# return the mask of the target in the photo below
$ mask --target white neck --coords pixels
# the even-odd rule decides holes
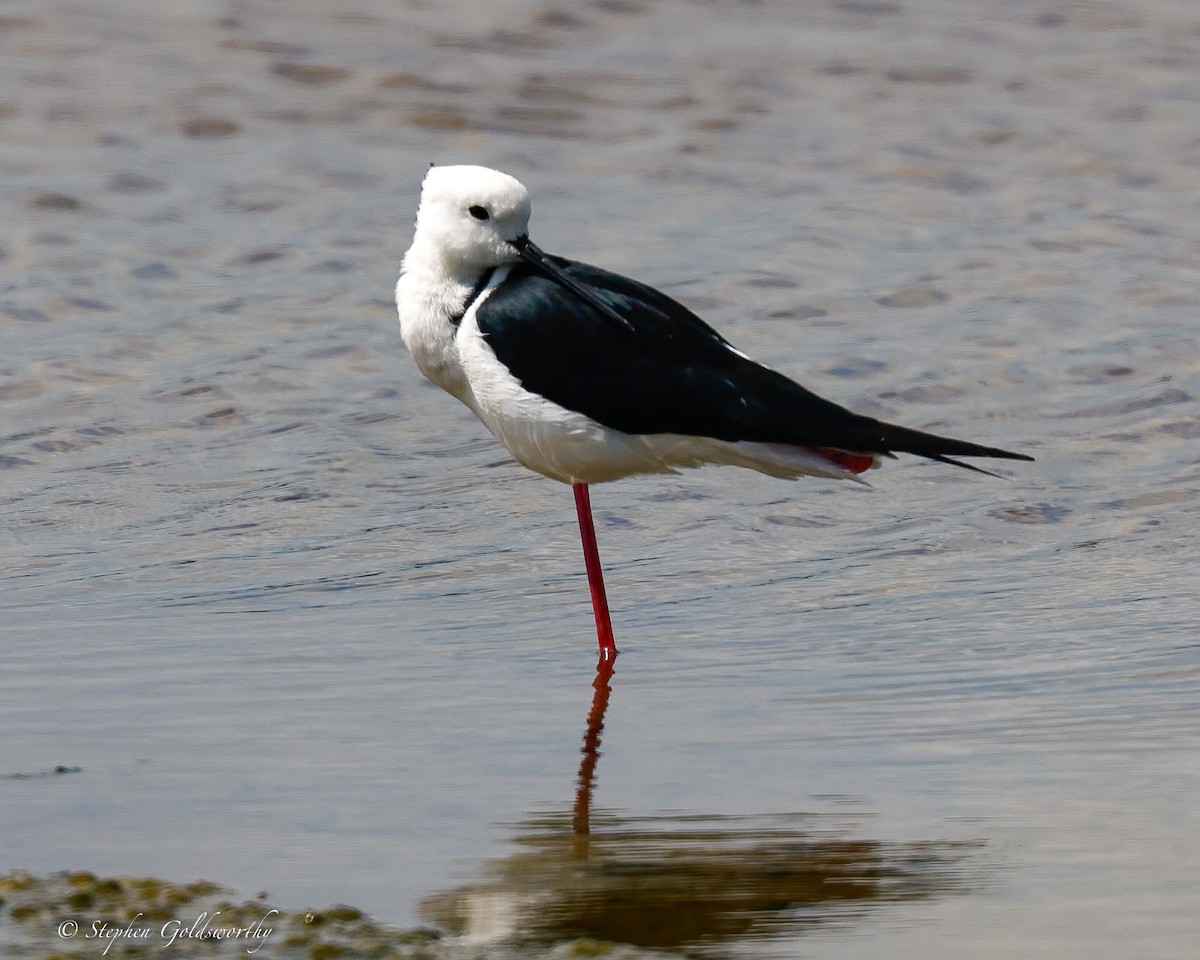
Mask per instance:
[[[467,305],[466,301],[479,278],[479,269],[449,263],[435,245],[422,242],[418,236],[403,258],[400,277],[396,287],[396,298],[403,340],[422,373],[436,384],[465,402],[469,387],[462,373],[454,343],[456,330],[450,319],[460,316]]]

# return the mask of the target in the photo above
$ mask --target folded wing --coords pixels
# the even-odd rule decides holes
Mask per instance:
[[[520,264],[480,307],[475,318],[490,348],[526,389],[609,427],[632,435],[669,433],[886,455],[905,452],[978,470],[949,458],[959,456],[1031,460],[1028,456],[897,426],[853,413],[741,354],[699,317],[663,293],[631,279],[586,264],[554,258],[556,264],[629,322],[624,326],[570,290]]]

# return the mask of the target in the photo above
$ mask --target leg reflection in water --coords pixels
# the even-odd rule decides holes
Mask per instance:
[[[611,683],[615,660],[602,652],[597,664],[596,674],[593,684],[594,691],[581,750],[582,756],[577,777],[577,786],[572,821],[574,834],[580,838],[586,838],[590,832],[590,810],[605,714],[611,691]],[[577,854],[582,857],[587,856],[587,843],[584,839],[576,848]]]
[[[985,864],[976,857],[981,841],[892,841],[860,837],[861,819],[873,814],[769,813],[732,816],[702,812],[646,813],[592,807],[601,742],[614,671],[612,658],[602,656],[597,666],[576,780],[573,809],[533,813],[515,827],[511,851],[481,865],[482,879],[426,898],[421,912],[441,929],[471,945],[496,942],[567,949],[597,941],[655,950],[686,951],[791,939],[832,921],[845,925],[877,908],[972,891]]]

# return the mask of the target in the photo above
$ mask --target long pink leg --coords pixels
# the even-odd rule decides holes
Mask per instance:
[[[602,661],[615,658],[617,651],[613,634],[596,540],[588,486],[584,483],[574,483],[573,490],[596,624],[600,656]]]

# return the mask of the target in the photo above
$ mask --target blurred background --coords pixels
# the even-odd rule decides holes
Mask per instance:
[[[1196,757],[1200,542],[1197,312],[1200,305],[1200,9],[1190,0],[758,0],[595,0],[587,3],[445,0],[2,0],[0,25],[0,867],[47,885],[29,912],[0,907],[0,937],[12,957],[65,949],[54,928],[71,906],[58,871],[211,881],[293,911],[347,902],[385,926],[433,931],[386,947],[431,956],[692,955],[857,957],[1192,957],[1200,934],[1200,769]],[[636,276],[685,302],[745,351],[856,411],[1034,454],[995,480],[908,458],[871,475],[872,488],[714,470],[600,486],[592,494],[619,647],[592,794],[592,833],[582,847],[571,817],[593,685],[595,639],[568,489],[519,469],[464,408],[421,379],[402,347],[391,294],[429,162],[493,165],[522,179],[534,198],[533,239],[546,250]],[[347,937],[351,956],[383,947]],[[258,956],[292,955],[273,937]]]

